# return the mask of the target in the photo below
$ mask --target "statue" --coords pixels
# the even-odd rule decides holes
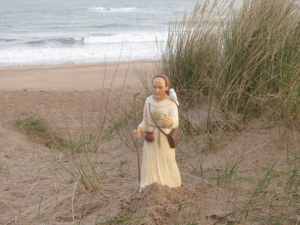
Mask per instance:
[[[140,187],[142,188],[152,183],[156,182],[162,185],[167,185],[170,187],[176,187],[181,186],[181,179],[179,170],[175,158],[175,148],[171,148],[167,138],[156,126],[156,123],[167,135],[174,128],[179,127],[178,109],[174,97],[172,101],[168,95],[170,88],[170,81],[166,75],[156,75],[152,81],[152,88],[153,94],[147,98],[144,106],[143,117],[143,121],[139,124],[138,129],[133,131],[135,137],[139,138],[141,135],[146,134],[143,148],[142,159]]]

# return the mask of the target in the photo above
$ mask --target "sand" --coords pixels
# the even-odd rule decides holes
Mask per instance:
[[[109,221],[113,224],[125,224],[169,225],[174,224],[213,224],[218,221],[229,224],[252,224],[250,218],[248,223],[243,223],[238,215],[226,216],[230,212],[244,209],[247,205],[248,199],[246,195],[264,174],[265,170],[277,162],[278,170],[287,168],[292,161],[286,160],[287,153],[284,147],[287,140],[291,157],[297,150],[300,134],[279,124],[271,123],[264,118],[254,119],[239,130],[225,133],[215,142],[216,148],[212,151],[202,144],[203,136],[194,136],[192,141],[182,139],[176,151],[176,157],[183,183],[183,187],[171,188],[154,183],[139,191],[136,153],[130,150],[116,138],[106,142],[98,149],[91,149],[75,154],[48,146],[11,125],[12,121],[32,115],[48,120],[52,129],[67,135],[68,130],[75,139],[90,125],[95,125],[105,101],[101,102],[101,96],[106,99],[111,80],[117,65],[112,63],[107,65],[107,79],[105,83],[105,92],[101,91],[104,64],[69,65],[7,68],[0,68],[0,224],[73,224],[79,221],[83,224],[92,224]],[[126,84],[123,91],[121,89],[128,66],[125,62],[120,64],[108,101],[109,108],[125,108],[140,84],[132,66],[129,67]],[[266,206],[258,209],[256,214],[266,218],[282,213],[280,208]],[[87,173],[86,177],[95,179],[94,183],[96,191],[89,185],[85,186],[78,176],[83,170]],[[269,204],[267,196],[262,194],[252,202],[258,205]],[[141,62],[141,69],[148,69],[150,73],[153,65],[149,62]],[[270,190],[276,192],[277,196],[282,196],[279,187],[269,186]],[[280,205],[282,197],[272,198],[272,203]],[[284,224],[295,224],[297,219],[289,218]],[[225,175],[227,170],[234,167],[232,176]],[[255,180],[244,180],[245,177],[255,177]],[[282,134],[290,138],[284,140]],[[201,176],[199,164],[203,172]],[[284,214],[288,208],[283,210]]]
[[[42,195],[44,200],[50,200],[49,204],[56,204],[50,201],[54,195],[56,200],[72,193],[69,186],[71,180],[74,188],[74,182],[68,172],[61,167],[58,163],[68,166],[73,167],[73,162],[66,153],[53,151],[38,140],[30,138],[21,130],[15,128],[10,125],[12,121],[30,116],[47,119],[51,128],[66,135],[69,131],[74,138],[81,133],[82,128],[98,122],[98,118],[92,117],[99,113],[100,108],[104,108],[109,94],[108,109],[127,105],[127,97],[132,102],[131,94],[138,90],[140,83],[134,70],[135,66],[143,71],[152,70],[153,62],[141,61],[136,61],[129,63],[120,63],[69,65],[37,66],[0,68],[0,178],[1,182],[0,207],[0,224],[4,224],[14,219],[19,220],[24,212],[36,214],[35,208]],[[101,157],[101,162],[96,162],[101,168],[108,166],[108,171],[115,173],[116,166],[119,161],[119,156],[124,154],[124,147],[115,144],[110,146],[111,150],[107,156]],[[56,215],[51,217],[51,223],[57,223],[54,221],[69,221],[63,216],[63,210]],[[107,211],[118,207],[119,200],[114,201],[110,198],[109,202],[114,202],[111,207],[105,207]],[[110,190],[116,198],[120,198],[117,191]],[[101,155],[105,155],[105,145],[101,150]],[[136,182],[136,172],[133,177],[133,181]],[[97,202],[97,211],[101,204]],[[41,222],[38,218],[37,225]],[[75,208],[79,206],[75,203]]]
[[[124,100],[119,104],[127,105],[126,100],[132,102],[132,97],[129,93],[135,93],[140,88],[140,81],[134,70],[136,68],[145,71],[152,71],[153,66],[153,62],[149,61],[136,61],[131,62],[86,64],[62,65],[40,66],[14,67],[0,68],[0,117],[4,120],[9,120],[24,115],[32,114],[37,115],[50,121],[55,127],[60,129],[65,128],[65,118],[61,115],[68,115],[68,120],[73,131],[77,128],[81,126],[81,118],[87,121],[93,113],[99,112],[99,105],[103,105],[109,92],[109,105],[114,108],[119,101],[120,97]]]
[[[104,83],[104,88],[109,88],[114,74],[116,75],[113,84],[113,88],[119,88],[123,86],[123,82],[127,72],[128,75],[126,81],[125,86],[135,86],[139,84],[139,80],[134,71],[134,65],[138,68],[142,68],[145,70],[152,69],[153,65],[151,61],[135,61],[130,63],[126,62],[114,63],[81,64],[65,65],[36,66],[20,67],[12,67],[0,68],[0,90],[8,90],[13,91],[25,89],[36,91],[44,90],[45,91],[89,91],[98,90],[102,88],[104,76],[107,75]]]

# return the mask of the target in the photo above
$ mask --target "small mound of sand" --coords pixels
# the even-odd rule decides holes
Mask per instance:
[[[195,213],[195,206],[199,204],[189,204],[195,202],[200,203],[202,195],[202,191],[199,187],[197,190],[194,186],[187,186],[172,188],[168,186],[163,186],[157,183],[152,183],[154,184],[149,185],[144,188],[139,192],[138,190],[133,194],[124,198],[123,205],[127,205],[126,212],[126,218],[131,218],[138,217],[133,221],[137,221],[140,224],[174,224],[174,222],[180,222],[176,218],[186,219],[190,218],[190,215]]]

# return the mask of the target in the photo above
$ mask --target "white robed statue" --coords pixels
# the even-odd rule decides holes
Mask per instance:
[[[166,75],[158,75],[153,78],[152,85],[153,94],[147,98],[144,107],[143,116],[143,120],[138,127],[138,131],[134,130],[134,135],[138,139],[141,135],[146,134],[142,156],[141,176],[140,187],[142,188],[152,183],[156,182],[162,185],[167,185],[170,187],[176,187],[181,186],[181,179],[179,170],[175,158],[175,149],[170,147],[166,136],[158,129],[153,121],[154,120],[159,127],[167,134],[174,128],[179,127],[178,109],[176,103],[168,97],[168,95],[170,88],[170,81]]]

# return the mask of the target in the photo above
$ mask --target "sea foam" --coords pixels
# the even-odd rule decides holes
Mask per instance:
[[[11,48],[0,50],[0,67],[18,65],[44,65],[51,64],[74,63],[79,63],[110,62],[118,61],[119,59],[122,61],[132,60],[145,59],[154,59],[158,55],[158,51],[155,42],[142,42],[140,43],[110,43],[74,46],[69,47],[62,45],[63,46],[51,47],[39,46],[32,48]]]
[[[77,40],[81,40],[86,43],[113,43],[128,42],[132,43],[143,42],[152,42],[157,40],[158,41],[165,41],[167,36],[167,33],[156,33],[152,32],[154,33],[134,33],[124,34],[120,34],[105,36],[90,36],[78,38],[74,38]]]

